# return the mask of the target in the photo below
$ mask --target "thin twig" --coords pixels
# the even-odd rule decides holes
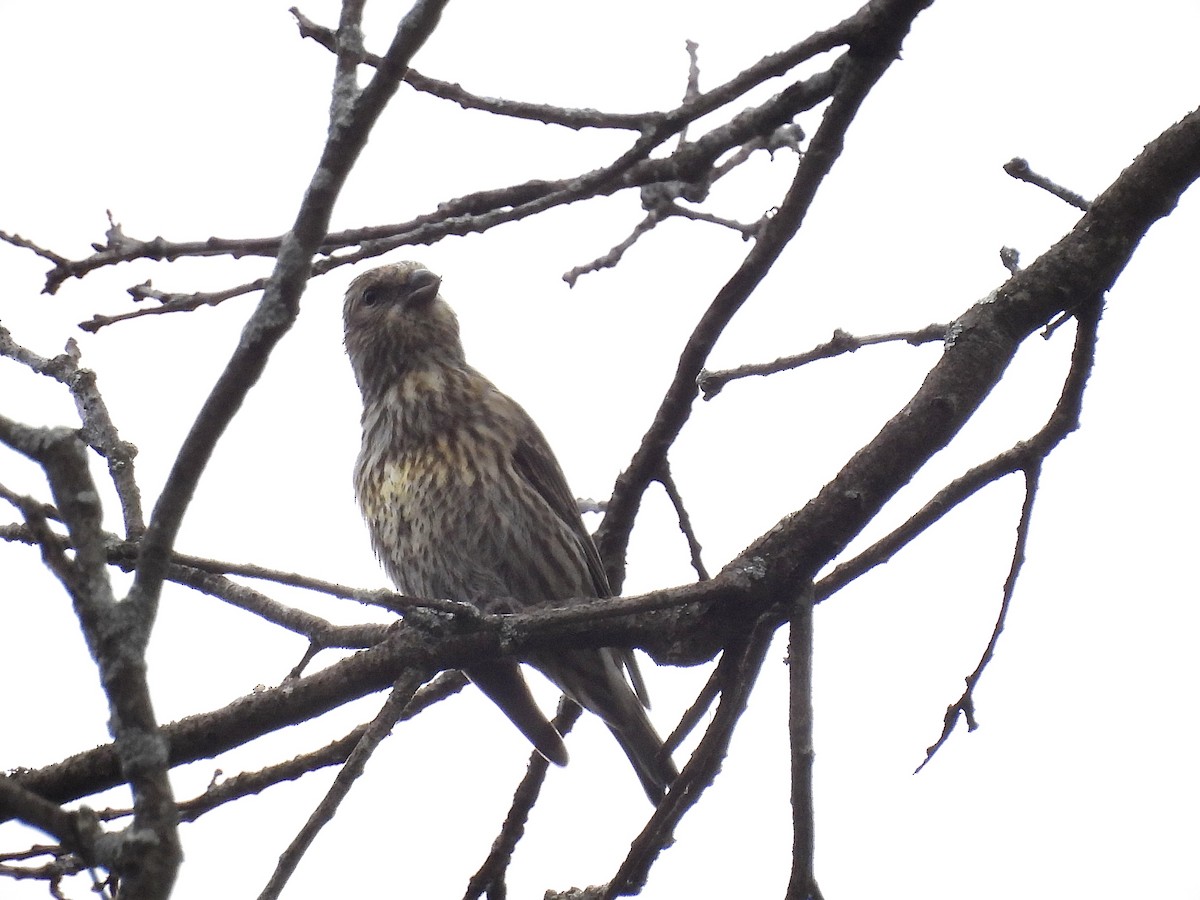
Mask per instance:
[[[576,129],[589,127],[627,129],[645,132],[657,127],[668,119],[695,120],[726,105],[766,81],[781,76],[802,63],[850,41],[863,24],[856,16],[824,31],[815,33],[789,48],[762,58],[726,83],[706,93],[688,94],[685,105],[667,113],[651,112],[631,114],[602,113],[592,109],[567,109],[539,104],[484,97],[467,92],[458,85],[439,81],[409,70],[404,80],[415,88],[452,101],[465,108],[474,108],[516,118],[523,118]],[[316,24],[292,8],[302,36],[316,41],[332,51],[334,47],[333,32]],[[365,52],[362,63],[378,67],[380,57]]]
[[[658,480],[666,492],[675,510],[680,529],[688,543],[692,566],[700,580],[706,580],[710,577],[702,561],[702,548],[698,540],[688,513],[680,493],[671,473],[668,462],[664,461],[662,470],[658,476]]]
[[[861,336],[855,336],[836,328],[831,339],[802,354],[781,358],[769,363],[748,364],[727,370],[714,371],[702,370],[696,381],[705,400],[711,400],[731,381],[752,376],[763,376],[794,369],[818,360],[829,359],[848,353],[853,353],[865,346],[902,341],[914,346],[936,341],[945,341],[949,325],[935,323],[913,331],[895,332]]]
[[[358,649],[372,646],[387,636],[390,626],[386,624],[366,623],[347,625],[335,625],[330,621],[301,609],[282,604],[251,588],[231,581],[224,577],[185,566],[172,564],[166,576],[170,581],[187,586],[248,612],[262,619],[308,639],[315,650],[330,648]]]
[[[757,107],[745,111],[664,159],[649,159],[651,152],[689,123],[731,102],[764,81],[783,74],[798,64],[847,41],[862,25],[853,19],[826,31],[817,33],[786,50],[763,58],[728,82],[668,112],[638,115],[627,122],[642,134],[631,149],[605,168],[555,182],[538,180],[496,190],[482,191],[440,204],[436,212],[400,225],[378,226],[324,235],[315,251],[328,256],[338,249],[358,245],[360,250],[320,261],[313,269],[313,275],[380,255],[396,247],[433,242],[447,236],[479,232],[590,196],[606,195],[622,189],[678,179],[698,179],[732,148],[762,141],[765,133],[777,134],[800,112],[827,100],[836,79],[827,71],[797,83]],[[240,239],[209,238],[201,241],[171,242],[159,237],[148,240],[129,239],[114,222],[90,258],[64,261],[48,273],[45,291],[52,294],[69,278],[81,278],[95,269],[135,259],[170,260],[185,256],[246,255],[276,256],[292,232],[272,238]],[[97,317],[85,325],[93,329],[113,321],[193,308],[265,287],[261,280],[220,292],[200,294],[164,294],[169,298],[159,310],[141,310],[118,317]],[[363,61],[379,60],[368,53]]]
[[[68,539],[48,526],[50,518],[58,519],[57,510],[52,506],[44,504],[29,496],[18,494],[0,484],[0,497],[16,507],[21,513],[25,522],[21,539],[25,539],[39,547],[45,567],[66,586],[76,576],[66,554],[69,544]],[[5,428],[5,423],[0,420],[0,429]],[[9,532],[10,528],[5,528],[5,535]]]
[[[20,248],[29,250],[41,257],[51,262],[57,267],[65,266],[70,264],[70,260],[27,239],[18,234],[0,230],[0,240]]]
[[[650,211],[644,219],[635,226],[629,236],[616,245],[606,253],[590,262],[574,268],[563,274],[562,278],[570,287],[574,287],[578,279],[583,275],[614,267],[620,262],[626,252],[644,235],[654,228],[662,219],[662,214],[657,211]]]
[[[80,329],[93,333],[110,325],[143,317],[193,311],[204,306],[215,306],[231,298],[263,290],[268,282],[268,278],[259,278],[254,281],[219,291],[187,293],[168,293],[153,289],[149,282],[131,287],[128,291],[135,301],[154,299],[159,301],[161,305],[141,307],[128,312],[111,315],[94,314],[91,319],[79,323]]]
[[[1076,315],[1079,324],[1068,372],[1054,409],[1038,432],[982,464],[975,466],[943,487],[904,523],[851,559],[839,565],[815,585],[818,602],[827,598],[871,569],[888,561],[901,549],[949,512],[982,488],[1012,473],[1025,470],[1037,461],[1046,459],[1059,443],[1079,427],[1083,396],[1094,362],[1097,336],[1102,304],[1097,300],[1081,307]]]
[[[698,43],[691,40],[685,40],[685,47],[689,61],[688,75],[683,100],[685,105],[700,96],[699,80],[700,74],[698,56]],[[685,144],[688,126],[686,123],[678,135],[677,146],[681,147]]]
[[[1091,203],[1079,194],[1053,182],[1048,178],[1032,170],[1026,160],[1018,157],[1011,160],[1003,166],[1004,171],[1012,177],[1043,189],[1067,203],[1085,212],[1090,209]]]
[[[342,646],[354,647],[373,645],[381,625],[370,623],[346,626],[327,625],[324,619],[275,601],[252,589],[226,580],[205,581],[208,563],[219,571],[230,570],[248,576],[258,570],[261,576],[323,592],[404,615],[432,613],[491,630],[569,629],[582,622],[596,624],[638,613],[673,609],[697,601],[688,588],[660,590],[629,597],[564,599],[558,606],[537,608],[524,614],[489,613],[467,602],[405,596],[386,589],[359,589],[285,572],[174,553],[168,579],[201,590],[310,639],[330,639],[329,647]],[[125,569],[136,556],[137,545],[108,536],[109,564]],[[0,540],[37,544],[37,539],[27,525],[0,525]],[[37,508],[47,511],[47,518],[57,519],[57,510],[28,498]],[[71,548],[69,540],[64,539],[63,548]],[[0,498],[6,496],[0,487]]]
[[[705,211],[682,206],[675,204],[672,210],[672,215],[682,218],[717,225],[737,232],[745,240],[753,239],[760,233],[767,218],[750,223],[743,223]]]
[[[379,712],[365,730],[327,793],[281,856],[271,877],[259,896],[259,900],[276,900],[305,853],[321,830],[333,817],[353,785],[362,774],[371,755],[400,719],[406,707],[424,680],[424,673],[413,668],[401,676],[396,682]]]
[[[687,737],[701,722],[720,694],[722,673],[718,667],[714,667],[703,687],[664,742],[664,754],[673,755]]]
[[[643,131],[661,113],[621,114],[607,113],[592,109],[574,109],[477,95],[456,84],[438,80],[410,68],[403,81],[418,91],[453,102],[465,109],[474,109],[512,118],[525,119],[577,129],[590,128]],[[313,22],[294,7],[289,10],[296,20],[301,36],[315,41],[332,52],[336,52],[335,32]],[[381,58],[375,54],[365,51],[360,60],[362,64],[378,68]]]
[[[785,145],[792,146],[799,154],[799,147],[795,140],[781,142],[774,135],[804,136],[799,126],[788,124],[779,127],[772,136],[749,138],[728,160],[689,180],[670,179],[643,183],[640,190],[641,205],[647,212],[646,217],[634,227],[630,235],[603,255],[563,274],[562,278],[571,288],[584,275],[616,266],[627,252],[639,239],[665,220],[675,217],[715,224],[737,231],[745,241],[755,238],[761,233],[769,215],[753,223],[745,224],[704,211],[681,205],[679,200],[697,203],[704,202],[714,184],[750,158],[757,149],[773,150]],[[683,149],[686,144],[681,138],[678,148]]]
[[[324,747],[297,756],[284,762],[216,781],[201,795],[179,803],[180,820],[186,822],[195,821],[220,806],[243,797],[260,793],[268,788],[329,766],[345,763],[366,733],[371,723],[364,723]],[[419,689],[403,710],[399,720],[406,721],[430,706],[460,691],[469,682],[460,671],[445,672]],[[108,809],[97,812],[98,819],[105,821],[129,815],[129,809]]]
[[[137,447],[121,439],[97,383],[95,372],[79,366],[80,352],[74,339],[68,340],[64,353],[52,358],[46,358],[17,343],[7,329],[0,325],[0,355],[14,359],[37,373],[53,379],[67,387],[74,401],[82,424],[81,435],[90,447],[105,459],[121,506],[126,535],[130,539],[137,538],[144,530],[140,491],[135,476],[134,463]]]
[[[948,707],[944,716],[942,732],[934,744],[927,748],[925,758],[914,772],[919,773],[932,759],[938,750],[948,741],[961,714],[967,722],[968,731],[974,731],[979,726],[975,716],[974,691],[986,668],[993,658],[1000,635],[1004,628],[1019,574],[1024,563],[1029,531],[1041,470],[1040,459],[1025,470],[1026,489],[1009,572],[1004,585],[1000,610],[988,643],[975,669],[965,679],[966,687],[961,697]]]
[[[1047,423],[1029,444],[1030,452],[1023,467],[1026,483],[1026,492],[1010,569],[1005,585],[1000,613],[988,644],[976,668],[966,679],[966,689],[959,699],[948,707],[943,720],[943,730],[937,741],[927,749],[925,759],[915,771],[920,771],[949,738],[961,713],[967,722],[969,732],[975,730],[977,723],[974,714],[973,692],[993,654],[1005,621],[1025,553],[1034,500],[1043,463],[1050,453],[1065,436],[1078,427],[1083,395],[1094,361],[1098,327],[1103,307],[1101,298],[1097,298],[1077,311],[1078,328],[1070,367],[1058,402]]]
[[[47,886],[53,900],[69,900],[61,889],[61,882],[66,878],[90,870],[85,861],[79,856],[59,846],[34,845],[30,850],[15,854],[7,854],[0,859],[25,857],[34,858],[56,853],[56,858],[40,866],[13,866],[0,863],[0,877],[15,880],[40,880],[48,882]],[[105,900],[113,896],[112,892],[94,887],[98,896]]]
[[[247,575],[259,569],[261,577],[315,590],[400,613],[427,610],[472,619],[481,614],[471,605],[448,601],[407,598],[390,591],[375,591],[350,588],[299,575],[189,556],[185,554],[174,554],[166,575],[167,580],[189,587],[214,597],[306,638],[321,648],[360,648],[374,645],[387,634],[388,625],[369,623],[339,626],[306,611],[283,604],[247,586],[232,581],[217,573],[228,570]],[[44,551],[52,545],[61,545],[61,550],[70,549],[70,540],[39,523],[38,518],[59,520],[57,509],[28,497],[19,496],[0,485],[0,498],[15,503],[26,516],[26,526],[0,526],[0,539],[41,545]],[[137,557],[138,543],[121,540],[105,533],[109,564],[127,570]]]

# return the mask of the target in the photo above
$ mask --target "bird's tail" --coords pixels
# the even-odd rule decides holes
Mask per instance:
[[[575,701],[604,720],[631,763],[649,799],[657,805],[678,774],[675,764],[664,750],[663,743],[649,719],[643,701],[626,679],[621,651],[606,648],[597,650],[573,650],[530,660]]]
[[[623,722],[620,727],[609,723],[609,728],[630,761],[650,801],[656,805],[663,799],[666,790],[679,774],[673,761],[664,750],[663,743],[645,713],[644,708],[638,706],[640,714],[637,719]]]
[[[469,678],[494,702],[528,739],[539,753],[549,761],[561,766],[568,763],[567,750],[559,733],[545,717],[536,703],[520,670],[519,664],[510,660],[498,660],[472,666],[464,671]]]

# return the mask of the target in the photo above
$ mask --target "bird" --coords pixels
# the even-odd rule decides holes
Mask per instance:
[[[489,611],[517,612],[573,599],[612,597],[605,571],[562,470],[545,437],[527,411],[466,362],[456,314],[440,294],[441,278],[419,262],[407,261],[374,268],[356,277],[348,287],[343,308],[345,348],[362,396],[362,443],[353,474],[357,499],[378,558],[397,590],[407,595],[469,602]],[[678,772],[648,716],[649,698],[632,652],[626,648],[541,650],[524,660],[545,674],[564,694],[604,721],[631,763],[651,803],[659,804]],[[564,766],[569,758],[562,737],[538,707],[515,659],[501,658],[470,663],[463,672],[488,696],[548,761]]]

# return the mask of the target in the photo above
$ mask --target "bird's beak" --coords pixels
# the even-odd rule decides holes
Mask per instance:
[[[407,286],[408,298],[411,303],[422,304],[432,301],[437,294],[440,287],[441,278],[426,269],[419,269],[410,275]]]

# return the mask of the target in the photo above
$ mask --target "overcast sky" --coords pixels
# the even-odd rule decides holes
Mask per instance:
[[[980,731],[960,731],[919,776],[911,775],[989,640],[1023,497],[1018,478],[990,487],[890,563],[821,606],[816,619],[817,872],[826,898],[1197,898],[1200,794],[1196,635],[1194,362],[1200,205],[1194,192],[1147,237],[1110,296],[1082,424],[1047,464],[1024,571],[998,653],[977,695]],[[919,18],[899,60],[868,99],[801,234],[714,351],[713,368],[772,359],[827,340],[835,327],[860,335],[950,321],[1004,280],[998,249],[1012,245],[1028,263],[1074,225],[1079,213],[1000,170],[1014,156],[1088,197],[1102,191],[1152,138],[1198,104],[1200,3],[940,2]],[[131,237],[183,239],[277,235],[290,224],[325,137],[331,57],[298,36],[285,2],[27,4],[3,1],[1,227],[78,258],[103,237],[108,209]],[[576,205],[521,224],[389,255],[425,259],[459,312],[469,359],[528,408],[551,440],[578,496],[605,498],[649,422],[691,326],[749,246],[717,226],[672,220],[642,240],[618,267],[566,287],[560,275],[608,250],[641,218],[635,195]],[[354,504],[350,473],[358,443],[358,395],[341,349],[340,296],[354,272],[343,269],[310,285],[301,317],[215,454],[177,544],[186,552],[277,567],[367,588],[385,585]],[[704,89],[854,11],[857,2],[588,4],[454,0],[415,68],[485,95],[629,112],[674,106],[686,83],[685,39],[698,41]],[[529,749],[503,718],[471,690],[395,731],[283,896],[459,897],[497,830]],[[713,572],[818,489],[912,395],[940,349],[876,348],[794,373],[736,383],[696,411],[671,459]],[[161,290],[214,290],[269,272],[269,259],[122,265],[40,297],[45,262],[0,245],[0,319],[24,345],[50,356],[75,336],[137,458],[144,493],[151,504],[191,420],[234,345],[253,300],[84,333],[74,323],[130,308],[125,289],[150,277]],[[587,170],[618,156],[630,138],[501,120],[400,89],[334,212],[334,228],[400,222],[472,190]],[[642,896],[782,896],[790,854],[784,646],[774,648],[718,783],[685,821]],[[106,740],[106,710],[67,600],[26,547],[0,544],[0,677],[9,687],[0,768],[42,765]],[[608,880],[649,811],[636,780],[600,723],[586,720],[570,738],[572,765],[552,774],[513,868],[513,898]],[[197,594],[168,589],[149,661],[157,711],[165,721],[218,706],[287,674],[305,648],[248,616]],[[182,829],[187,854],[176,897],[253,897],[332,778],[328,771],[235,804]],[[975,421],[901,493],[864,540],[901,521],[944,482],[1039,428],[1057,398],[1073,335],[1064,327],[1049,342],[1033,338]],[[651,490],[631,548],[627,594],[688,581],[687,552],[660,491]],[[778,200],[795,164],[789,151],[758,159],[715,189],[708,210],[752,221]],[[378,696],[217,760],[227,776],[324,744],[379,708]],[[7,360],[0,360],[0,413],[33,424],[73,424],[70,398]],[[653,716],[664,733],[689,703],[708,670],[652,670]],[[0,448],[0,484],[47,496],[34,466]],[[274,588],[271,595],[343,623],[361,619],[362,609]],[[369,4],[367,46],[382,52],[405,3]],[[178,770],[178,797],[199,794],[214,775],[211,761]],[[336,3],[302,4],[310,19],[336,25]],[[40,886],[5,884],[4,896],[46,896]],[[3,827],[0,848],[30,841]]]

